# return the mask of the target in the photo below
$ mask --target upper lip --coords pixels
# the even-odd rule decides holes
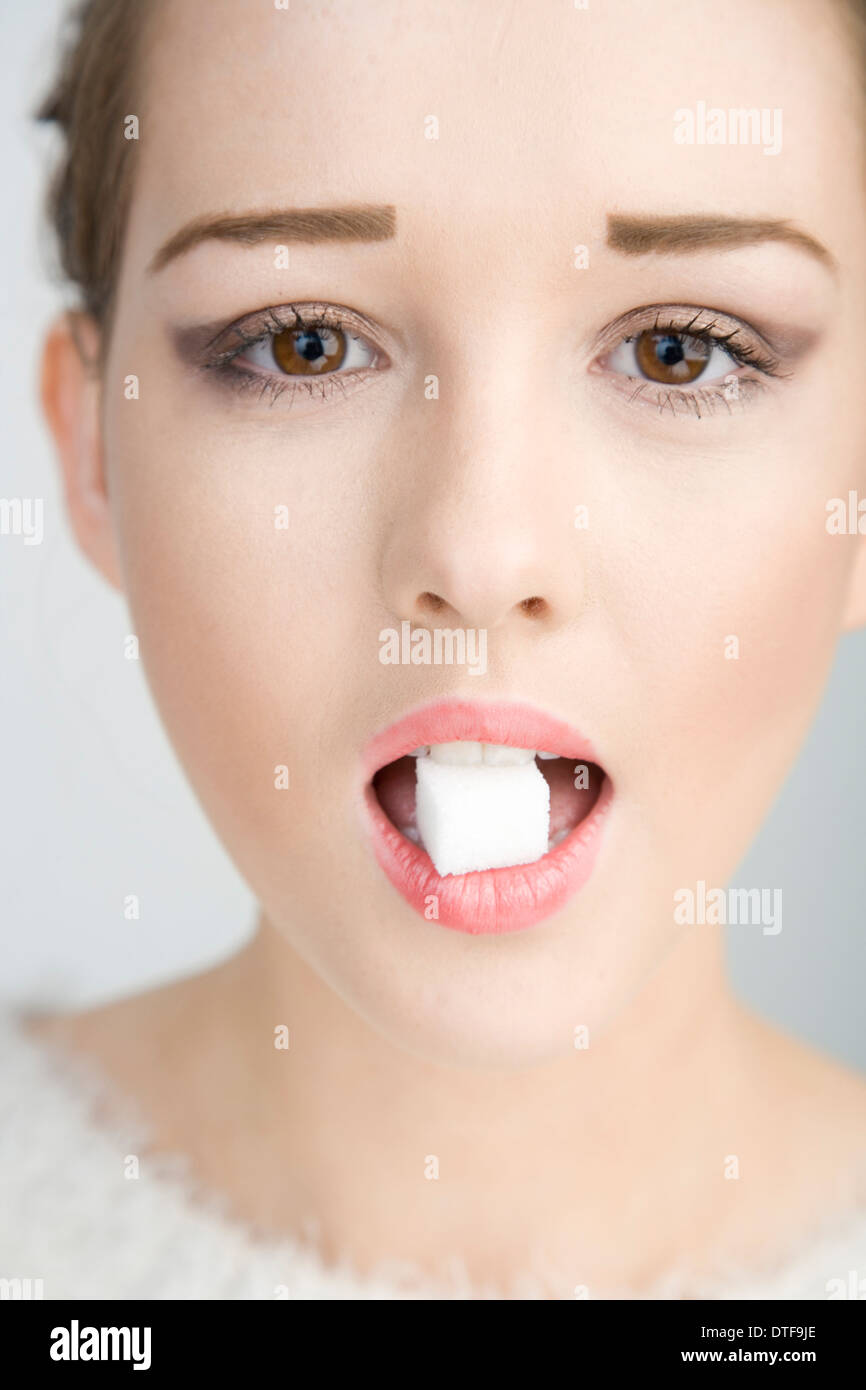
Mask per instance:
[[[556,753],[562,757],[597,763],[598,759],[589,740],[567,722],[525,703],[509,701],[483,702],[467,699],[454,698],[435,701],[415,708],[373,737],[366,746],[362,758],[365,779],[369,780],[381,768],[423,745],[463,740],[533,749]]]

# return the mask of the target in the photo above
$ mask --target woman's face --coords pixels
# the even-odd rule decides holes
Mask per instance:
[[[813,714],[846,610],[858,539],[827,533],[827,501],[864,486],[861,334],[866,311],[859,73],[834,8],[819,0],[733,0],[684,6],[403,0],[278,7],[252,0],[163,3],[146,56],[135,186],[105,383],[102,441],[117,553],[145,668],[165,723],[204,807],[277,931],[364,1017],[401,1045],[438,1060],[516,1064],[571,1051],[576,1025],[600,1030],[683,937],[713,930],[673,920],[677,889],[725,885],[775,793]],[[415,708],[458,695],[481,705],[518,701],[566,722],[588,740],[613,792],[587,881],[539,921],[497,934],[473,930],[473,886],[443,879],[447,922],[412,906],[385,871],[370,816],[371,740]],[[381,205],[378,239],[316,239],[278,223],[246,242],[206,236],[151,268],[160,248],[198,218]],[[402,624],[487,633],[486,672],[452,664],[384,664],[382,633]],[[677,218],[788,223],[815,241],[701,227],[687,246]],[[636,252],[633,221],[677,225],[665,244]],[[732,143],[732,108],[764,112],[753,143]],[[308,324],[329,305],[328,328],[293,337],[291,305]],[[393,775],[406,797],[415,768],[409,760]],[[592,802],[564,796],[573,823]],[[279,337],[262,338],[271,309]]]

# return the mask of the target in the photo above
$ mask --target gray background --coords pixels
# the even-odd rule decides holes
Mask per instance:
[[[122,643],[130,627],[124,604],[78,556],[63,515],[53,456],[37,405],[38,352],[44,327],[62,303],[40,210],[52,132],[35,130],[26,115],[43,89],[56,43],[61,0],[42,0],[38,7],[3,0],[2,122],[6,196],[3,212],[2,394],[3,448],[0,457],[0,496],[44,498],[46,535],[42,546],[24,546],[21,537],[0,536],[0,722],[2,822],[0,880],[0,997],[83,1006],[194,971],[235,950],[253,929],[255,905],[189,791],[150,702],[139,663],[124,660]],[[734,882],[783,888],[783,932],[773,937],[751,926],[728,929],[730,966],[739,993],[774,1022],[866,1070],[866,1025],[861,997],[866,965],[865,901],[866,747],[861,720],[866,674],[866,633],[843,638],[825,701],[800,760]],[[134,893],[141,899],[140,921],[124,919],[124,897]]]

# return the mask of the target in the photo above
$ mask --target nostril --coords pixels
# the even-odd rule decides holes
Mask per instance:
[[[446,601],[438,595],[429,591],[424,591],[418,597],[417,604],[420,611],[430,613],[439,613],[447,606]]]
[[[547,610],[547,604],[544,598],[537,596],[532,596],[521,601],[520,606],[521,610],[531,617],[539,617],[544,616]]]

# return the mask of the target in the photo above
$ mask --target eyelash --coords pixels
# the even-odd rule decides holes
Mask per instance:
[[[369,340],[349,311],[327,303],[301,306],[292,304],[268,310],[223,330],[209,346],[211,350],[201,366],[214,373],[230,388],[239,392],[257,391],[259,402],[269,397],[271,405],[289,389],[289,407],[298,392],[325,402],[338,392],[347,395],[347,381],[356,386],[380,370],[383,353]],[[644,332],[689,336],[723,349],[738,368],[751,368],[755,375],[736,376],[748,395],[767,388],[769,379],[784,377],[779,359],[762,339],[738,320],[712,310],[667,306],[651,306],[625,315],[605,331],[606,348],[593,359],[594,370],[605,371],[598,364],[624,344],[635,342]],[[310,377],[288,374],[271,374],[236,365],[237,359],[251,349],[287,331],[313,332],[326,327],[362,341],[374,350],[375,362],[346,372],[337,370]],[[628,395],[628,402],[655,406],[659,413],[692,413],[702,419],[702,406],[710,414],[721,401],[731,413],[731,400],[726,377],[690,389],[654,382],[649,378],[608,371],[617,381],[637,383]],[[233,337],[232,345],[213,350],[213,346]],[[744,330],[755,335],[741,343]],[[720,322],[726,325],[726,331],[716,331]],[[704,315],[710,321],[696,326]]]
[[[652,306],[630,313],[614,323],[604,334],[607,344],[603,356],[609,358],[622,345],[636,341],[645,332],[693,337],[724,350],[732,360],[732,372],[703,386],[697,385],[690,389],[653,382],[650,378],[610,372],[621,382],[635,382],[637,387],[629,393],[628,402],[655,406],[661,415],[670,407],[672,414],[691,413],[702,419],[702,405],[710,415],[721,401],[731,414],[731,398],[727,382],[735,367],[752,369],[754,375],[741,374],[734,379],[745,388],[745,393],[732,398],[740,404],[754,393],[766,390],[771,379],[782,379],[791,374],[782,371],[780,360],[760,335],[738,320],[714,310],[669,306]],[[614,338],[615,330],[627,328],[631,331]],[[738,342],[744,333],[750,333],[752,337]],[[715,331],[720,323],[725,325],[725,331]]]
[[[323,401],[329,399],[339,390],[346,394],[345,377],[357,385],[379,369],[379,359],[385,355],[358,330],[359,326],[349,312],[328,304],[300,306],[291,305],[271,308],[249,320],[240,321],[219,334],[216,344],[231,336],[238,341],[209,355],[202,364],[205,370],[212,371],[232,389],[242,392],[258,389],[258,402],[269,396],[271,405],[287,390],[291,390],[290,405],[298,391]],[[375,362],[364,367],[342,372],[337,370],[310,377],[288,374],[269,374],[235,364],[237,359],[250,350],[288,331],[307,333],[325,328],[338,331],[349,337],[360,339],[374,351]]]

